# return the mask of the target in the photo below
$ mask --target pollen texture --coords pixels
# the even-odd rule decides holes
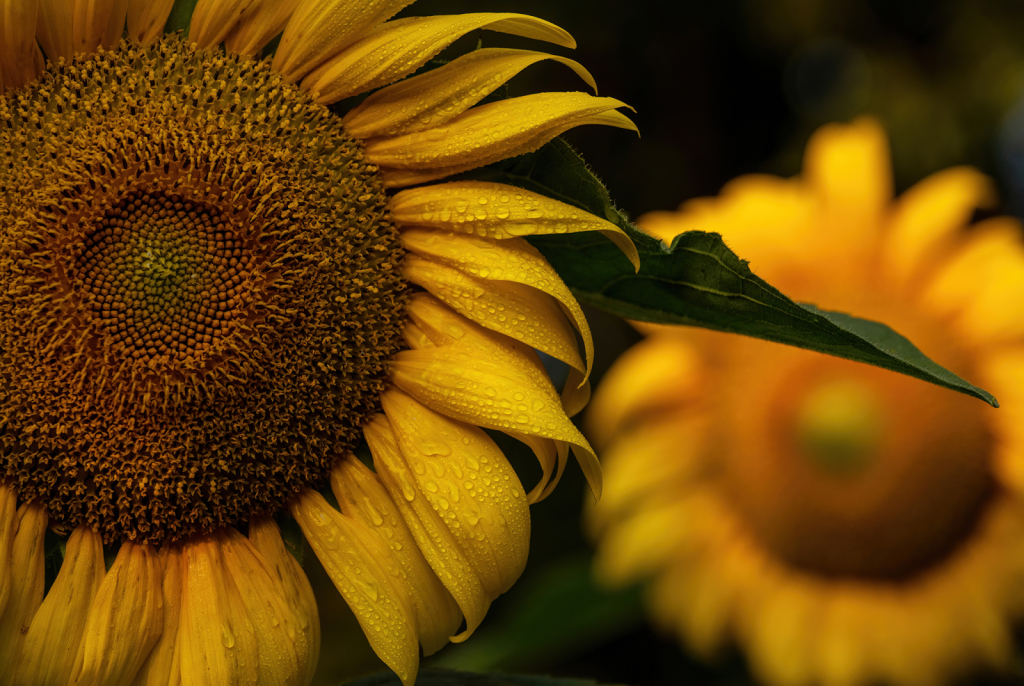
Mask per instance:
[[[378,410],[389,358],[401,347],[406,287],[399,270],[402,253],[379,175],[334,115],[260,63],[191,47],[174,35],[149,48],[122,44],[112,51],[54,63],[36,84],[0,97],[0,474],[16,482],[20,498],[42,500],[56,526],[68,529],[83,521],[102,533],[106,542],[174,540],[277,510],[301,487],[322,482],[336,454],[357,444],[364,419]]]

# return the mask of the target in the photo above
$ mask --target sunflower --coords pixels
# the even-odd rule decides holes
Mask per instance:
[[[683,328],[647,328],[647,337],[615,363],[596,395],[588,419],[596,446],[604,446],[606,494],[588,513],[588,524],[598,541],[597,573],[613,586],[647,578],[651,615],[699,657],[711,660],[733,641],[744,650],[754,676],[772,686],[858,686],[875,683],[922,686],[945,683],[968,670],[997,671],[1011,667],[1013,623],[1024,614],[1024,396],[1024,254],[1016,221],[993,217],[969,226],[974,210],[992,199],[990,181],[971,168],[953,168],[928,177],[893,203],[887,143],[877,122],[863,120],[821,128],[809,142],[801,178],[746,176],[731,182],[717,198],[690,201],[677,212],[652,213],[640,220],[646,230],[665,241],[686,230],[718,231],[755,271],[795,299],[889,323],[943,365],[990,388],[1005,403],[1002,410],[891,372],[767,342]]]
[[[411,0],[199,0],[187,34],[163,34],[173,3],[167,0],[78,0],[66,3],[13,0],[0,7],[0,316],[0,684],[304,684],[310,681],[321,646],[316,601],[277,524],[293,517],[382,659],[409,685],[415,680],[420,655],[468,637],[524,569],[530,534],[529,504],[549,494],[572,451],[596,491],[602,479],[594,453],[569,419],[587,400],[592,338],[577,302],[525,235],[603,231],[636,261],[630,241],[614,224],[542,195],[497,183],[443,178],[537,149],[568,128],[590,123],[634,129],[617,100],[580,93],[543,93],[479,103],[521,70],[544,59],[562,62],[593,86],[591,75],[572,60],[527,50],[481,49],[410,77],[456,38],[481,27],[572,47],[571,36],[548,22],[524,15],[484,13],[389,20]],[[486,429],[504,432],[533,448],[544,476],[528,495]],[[562,395],[554,389],[535,350],[564,361],[572,370]],[[52,535],[63,536],[59,571],[47,591],[44,569]],[[374,469],[354,457],[366,441]],[[273,58],[257,58],[280,35]]]

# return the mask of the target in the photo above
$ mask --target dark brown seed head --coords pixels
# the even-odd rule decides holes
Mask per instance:
[[[300,487],[321,481],[335,454],[358,443],[362,420],[377,409],[389,359],[400,347],[405,285],[398,268],[402,253],[377,172],[332,114],[258,62],[193,49],[177,37],[143,48],[123,43],[115,50],[51,66],[37,84],[0,98],[0,472],[16,482],[21,498],[41,498],[55,523],[67,528],[85,520],[109,541],[170,541],[276,509]]]

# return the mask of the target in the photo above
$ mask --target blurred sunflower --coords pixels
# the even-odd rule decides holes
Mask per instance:
[[[388,20],[412,0],[199,1],[187,36],[162,34],[173,4],[170,0],[5,0],[0,9],[0,259],[0,684],[306,684],[313,675],[320,643],[316,602],[272,515],[289,512],[359,620],[373,648],[407,685],[415,680],[419,657],[474,632],[494,598],[513,584],[525,565],[530,529],[528,505],[553,489],[571,448],[596,491],[602,479],[595,455],[567,417],[585,404],[592,343],[580,306],[524,235],[595,230],[604,232],[636,261],[632,243],[611,223],[521,188],[472,181],[430,182],[535,149],[572,126],[593,123],[633,129],[616,100],[577,93],[546,93],[477,104],[520,70],[543,59],[557,59],[593,85],[590,75],[574,61],[525,50],[479,49],[432,71],[406,78],[461,35],[481,27],[573,47],[571,36],[548,22],[518,14],[473,14]],[[543,479],[528,495],[484,428],[504,431],[531,446],[543,464]],[[44,598],[44,537],[48,529],[67,536],[60,570]],[[573,370],[560,398],[533,349],[565,361]],[[374,92],[342,117],[324,106],[367,91]],[[365,436],[376,472],[352,456]],[[251,59],[280,34],[273,61]],[[329,481],[341,512],[315,489]]]
[[[598,543],[597,572],[612,585],[648,577],[651,614],[699,656],[710,659],[732,639],[744,648],[754,675],[772,686],[893,684],[912,686],[944,683],[967,670],[1006,670],[1013,656],[1012,624],[1024,612],[1024,297],[1024,255],[1018,223],[1008,218],[985,219],[966,230],[975,208],[991,200],[990,182],[971,168],[954,168],[929,177],[893,203],[886,138],[876,122],[826,126],[811,138],[800,179],[746,176],[731,182],[718,198],[690,201],[676,213],[653,213],[641,219],[642,227],[665,241],[686,230],[716,231],[765,278],[796,299],[890,323],[940,363],[992,390],[1004,403],[1003,410],[884,370],[761,341],[682,328],[657,327],[613,367],[595,398],[588,418],[596,446],[604,445],[605,495],[587,517]]]

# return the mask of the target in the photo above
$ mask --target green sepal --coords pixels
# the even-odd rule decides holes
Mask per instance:
[[[613,204],[605,187],[574,150],[558,138],[534,152],[461,175],[457,178],[504,183],[537,192],[588,211],[619,226],[635,243],[642,263],[638,274],[614,243],[596,232],[528,237],[529,241],[544,255],[580,301],[626,319],[655,323],[693,326],[744,335],[803,348],[881,367],[982,399],[997,408],[996,398],[933,362],[905,338],[883,324],[793,301],[750,271],[747,263],[730,250],[717,233],[689,232],[677,236],[670,247],[640,231]]]

